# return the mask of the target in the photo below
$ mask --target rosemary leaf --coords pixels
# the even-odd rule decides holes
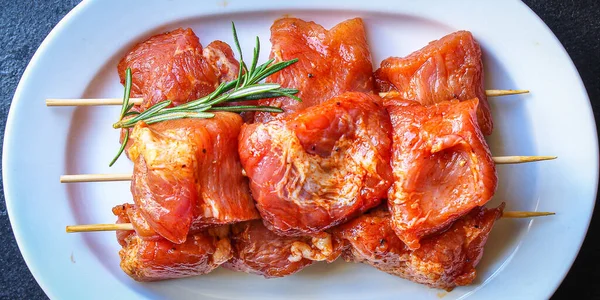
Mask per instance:
[[[109,164],[109,167],[112,167],[117,160],[123,152],[128,141],[129,137],[129,131],[131,130],[126,130],[125,133],[125,135],[120,147],[116,155]]]
[[[202,112],[177,112],[179,113],[174,113],[157,116],[146,119],[144,122],[149,125],[152,124],[165,121],[181,119],[190,118],[210,118],[214,117],[214,114],[210,113]]]
[[[120,116],[120,121],[125,115],[133,106],[130,106],[129,103],[131,87],[132,77],[131,69],[127,68],[125,75],[125,88],[123,100],[123,103]]]
[[[298,89],[279,88],[276,92],[268,92],[257,94],[250,95],[242,98],[230,100],[228,100],[228,102],[232,102],[257,100],[271,98],[279,97],[282,96],[282,93],[294,95],[294,94],[298,93]]]
[[[140,112],[136,111],[128,111],[123,117],[131,116],[135,116],[140,114]]]
[[[274,59],[269,59],[268,61],[256,67],[255,72],[252,74],[251,75],[252,78],[250,82],[252,83],[256,83],[261,80],[258,80],[258,76],[267,68],[268,68],[270,64],[274,62]]]
[[[288,97],[295,100],[299,102],[302,102],[302,100],[298,97],[292,94],[287,93],[283,92],[279,92],[277,91],[273,93],[277,93],[280,95],[278,96],[283,96]]]
[[[234,106],[214,107],[209,110],[212,111],[225,111],[234,112],[255,111],[260,111],[267,112],[280,113],[284,111],[280,108],[275,107],[271,106],[259,106],[249,105],[247,106]]]
[[[297,62],[299,60],[297,59],[298,58],[287,61],[282,61],[270,66],[264,70],[263,70],[259,76],[257,76],[257,81],[260,81],[273,74]]]
[[[234,22],[232,22],[232,27],[234,42],[240,56],[240,60],[239,61],[240,63],[238,77],[237,81],[235,85],[235,89],[239,88],[240,80],[242,78],[243,72],[243,64],[242,66],[243,60],[243,55],[241,50],[241,46],[240,46],[238,37]]]
[[[256,37],[256,42],[254,50],[254,56],[252,56],[256,59],[253,59],[251,67],[249,72],[247,73],[249,74],[253,74],[256,68],[258,62],[258,58],[260,51],[260,41],[258,37]]]
[[[266,84],[256,85],[245,87],[243,87],[229,94],[228,100],[229,99],[236,99],[244,97],[248,95],[259,93],[267,92],[276,90],[280,88],[280,84],[275,84],[270,83]]]
[[[131,111],[134,105],[129,102],[132,83],[132,76],[130,68],[126,70],[124,99],[119,120],[112,127],[117,128],[130,128],[140,121],[150,124],[166,121],[187,118],[211,118],[215,115],[210,112],[220,111],[240,112],[247,111],[261,111],[277,113],[284,112],[281,108],[270,106],[247,105],[225,106],[217,106],[226,102],[256,100],[284,96],[301,101],[295,94],[299,93],[297,89],[283,88],[278,84],[270,83],[260,83],[265,78],[297,62],[298,59],[274,63],[274,59],[270,59],[262,64],[258,64],[260,53],[260,41],[257,36],[251,63],[247,65],[244,61],[235,25],[232,21],[232,27],[234,42],[240,57],[239,62],[240,66],[238,76],[234,81],[220,84],[215,91],[206,96],[175,107],[169,107],[173,101],[167,100],[155,104],[143,112]],[[129,130],[127,130],[119,151],[116,156],[111,162],[111,167],[124,150],[129,138]]]
[[[154,105],[145,111],[136,116],[136,117],[119,122],[119,123],[130,124],[134,124],[141,120],[142,120],[148,117],[166,107],[170,105],[172,101],[168,100],[165,100]]]

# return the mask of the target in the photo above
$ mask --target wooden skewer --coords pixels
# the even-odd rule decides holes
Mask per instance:
[[[120,98],[106,98],[84,99],[61,99],[51,98],[46,100],[46,106],[91,106],[114,105],[122,105],[124,99]],[[529,90],[486,90],[486,95],[490,97],[510,95],[529,93]],[[143,102],[143,98],[130,98],[129,101],[134,104],[140,104]],[[378,93],[382,97],[397,95],[397,92],[393,91],[392,92],[382,93]]]
[[[486,96],[491,97],[492,97],[511,95],[529,93],[529,90],[486,90]],[[386,97],[390,96],[391,97],[397,96],[400,94],[396,91],[389,91],[391,92],[387,92],[379,93],[380,98],[381,97]]]
[[[538,212],[518,211],[505,211],[507,212],[503,212],[502,218],[524,218],[537,217],[555,215],[555,213],[553,212]]]
[[[529,93],[529,90],[486,90],[486,96],[491,97],[501,96],[510,95],[520,94]]]
[[[132,174],[81,174],[77,175],[64,175],[60,177],[60,182],[63,183],[96,182],[119,181],[130,181],[132,178]],[[556,156],[501,156],[499,157],[493,157],[494,162],[497,164],[516,164],[530,162],[549,160],[556,159]]]
[[[494,162],[497,164],[516,164],[532,162],[550,160],[556,159],[558,157],[556,156],[500,156],[496,157],[493,157]]]
[[[123,105],[123,98],[97,98],[95,99],[46,99],[46,105],[49,106],[90,106],[113,105]],[[143,98],[130,98],[129,103],[140,104],[143,102]]]
[[[128,230],[134,230],[132,223],[120,223],[118,224],[100,224],[78,225],[66,226],[66,233],[86,232],[105,231]]]
[[[129,223],[122,223],[118,224],[98,224],[76,225],[66,226],[66,233],[90,232],[105,231],[128,230],[134,230],[133,225]],[[555,212],[543,212],[521,211],[508,211],[503,213],[502,218],[528,218],[555,215]]]
[[[61,183],[67,183],[88,182],[94,182],[117,181],[128,181],[132,180],[132,174],[80,174],[78,175],[63,175],[59,178]]]

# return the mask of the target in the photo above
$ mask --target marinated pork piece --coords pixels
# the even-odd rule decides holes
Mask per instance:
[[[277,62],[299,58],[298,62],[267,78],[267,82],[277,83],[284,87],[299,89],[297,96],[301,98],[302,102],[284,97],[260,100],[259,104],[281,107],[285,112],[280,114],[256,113],[255,122],[266,122],[273,119],[279,119],[293,113],[318,104],[347,91],[368,92],[374,92],[373,68],[371,61],[371,56],[362,19],[358,18],[347,20],[338,24],[329,30],[324,29],[321,25],[295,18],[283,18],[275,21],[271,28],[271,40],[272,48],[270,57]]]
[[[280,236],[267,229],[260,220],[255,220],[232,225],[231,241],[233,257],[223,266],[232,270],[261,275],[267,278],[287,276],[297,272],[316,261],[324,261],[331,262],[338,258],[341,253],[341,244],[328,233],[323,232],[314,237],[290,237]]]
[[[239,63],[233,56],[231,48],[225,42],[215,41],[204,50],[199,40],[192,30],[180,28],[169,32],[156,35],[143,42],[136,45],[118,64],[118,71],[121,82],[125,83],[125,70],[130,67],[132,71],[132,82],[131,97],[141,97],[145,100],[137,110],[142,111],[159,102],[166,100],[171,100],[175,106],[206,96],[215,90],[222,81],[229,81],[236,78],[239,70]]]
[[[422,240],[420,249],[412,250],[403,243],[395,234],[389,212],[384,209],[379,209],[359,217],[334,229],[334,235],[344,240],[347,244],[342,256],[347,262],[360,262],[368,264],[384,272],[435,288],[450,290],[457,286],[470,285],[476,277],[476,267],[482,257],[485,244],[495,221],[502,216],[504,204],[499,207],[492,209],[477,207],[464,217],[453,224],[446,230]]]
[[[424,105],[428,105],[448,100],[457,99],[462,101],[476,98],[480,99],[477,113],[478,123],[484,135],[491,135],[493,128],[493,122],[484,87],[484,73],[479,44],[475,40],[469,31],[457,31],[429,44],[423,48],[403,58],[393,57],[384,60],[379,68],[375,73],[377,88],[379,92],[398,91],[401,98],[419,102]]]
[[[497,178],[495,166],[489,149],[477,124],[476,112],[478,105],[477,99],[463,101],[445,101],[429,106],[423,106],[415,102],[402,100],[389,100],[385,104],[391,118],[393,129],[392,165],[394,181],[388,195],[388,203],[392,217],[393,226],[398,236],[411,249],[419,249],[420,239],[445,228],[477,206],[482,206],[492,198],[497,185]]]
[[[248,179],[243,176],[238,151],[237,139],[243,122],[240,116],[233,113],[217,112],[212,119],[182,119],[157,123],[150,125],[140,122],[134,128],[131,135],[132,145],[127,151],[134,164],[134,169],[131,189],[134,200],[144,220],[148,223],[150,228],[171,242],[179,244],[185,242],[191,228],[200,228],[222,224],[227,224],[259,218],[249,191]]]
[[[239,62],[235,58],[233,51],[227,43],[218,40],[210,43],[207,47],[202,50],[203,57],[215,71],[219,83],[226,82],[230,82],[236,79],[239,74]]]
[[[140,236],[134,231],[116,231],[119,242],[123,247],[119,252],[122,270],[136,281],[152,281],[179,278],[207,274],[231,258],[231,245],[228,237],[229,231],[229,224],[196,232],[188,236],[183,244],[175,244],[159,236],[148,239]],[[133,206],[116,206],[113,211],[118,217],[118,223],[130,223],[128,213]]]
[[[135,231],[127,231],[121,230],[117,231],[117,239],[120,245],[124,247],[126,246],[125,240],[129,235],[134,234],[146,240],[155,240],[164,239],[150,227],[141,214],[139,209],[133,204],[126,203],[124,204],[115,206],[112,209],[113,214],[118,217],[116,224],[117,223],[131,223]]]
[[[239,140],[239,151],[242,164],[249,178],[253,196],[266,226],[280,235],[311,235],[341,223],[379,204],[385,196],[392,179],[389,161],[390,157],[391,141],[389,136],[391,129],[389,118],[382,105],[377,104],[381,99],[375,95],[353,92],[348,92],[300,112],[266,123],[244,124]]]
[[[167,100],[173,101],[172,106],[179,105],[198,99],[213,92],[220,83],[234,80],[238,75],[239,63],[234,57],[233,51],[229,45],[220,41],[213,41],[204,50],[198,38],[191,29],[178,29],[154,36],[136,45],[119,63],[117,68],[121,83],[125,84],[125,73],[127,68],[131,68],[132,74],[132,81],[131,96],[145,99],[141,105],[136,106],[131,110],[141,112],[159,102]],[[121,129],[121,141],[123,143],[125,132],[131,129]],[[252,119],[253,115],[249,113],[242,114],[245,119]],[[130,148],[131,142],[126,145],[126,149]]]
[[[239,72],[239,62],[235,59],[233,51],[229,45],[221,41],[214,41],[207,46],[207,47],[203,49],[203,56],[216,71],[219,79],[219,83],[226,82],[230,82],[238,78]],[[255,105],[259,104],[258,103],[257,99],[252,101],[226,102],[217,106]],[[246,111],[239,113],[244,121],[247,123],[252,123],[254,119],[254,111]]]

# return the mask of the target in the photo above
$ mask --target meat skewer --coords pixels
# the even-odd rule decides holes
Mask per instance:
[[[278,133],[277,121],[284,125],[291,124],[290,127],[299,132],[300,143],[303,143],[300,148],[304,148],[306,152],[314,151],[313,161],[301,160],[285,176],[301,171],[303,167],[310,171],[297,176],[299,179],[285,187],[281,194],[291,193],[292,197],[305,197],[306,202],[312,202],[310,195],[315,194],[317,198],[309,213],[303,213],[301,205],[297,208],[293,207],[285,213],[301,215],[287,220],[284,216],[275,227],[273,219],[266,220],[273,211],[260,211],[265,219],[266,228],[257,218],[257,215],[226,222],[200,222],[202,225],[194,227],[192,219],[197,216],[188,214],[181,218],[177,215],[180,211],[189,211],[186,205],[195,199],[193,183],[199,180],[191,175],[187,175],[190,171],[185,169],[189,166],[192,169],[198,165],[189,155],[178,155],[180,151],[185,154],[191,151],[180,150],[196,147],[198,150],[203,148],[197,145],[186,144],[186,139],[193,139],[195,132],[203,130],[162,131],[159,129],[161,126],[169,128],[173,122],[162,122],[170,119],[161,119],[161,123],[149,126],[134,119],[129,122],[123,113],[131,109],[129,105],[135,102],[120,101],[118,104],[123,105],[121,119],[115,124],[115,128],[122,128],[127,132],[126,141],[130,133],[132,135],[133,147],[128,149],[127,153],[134,162],[134,174],[119,174],[118,180],[132,180],[132,191],[139,208],[126,212],[126,205],[112,209],[119,216],[118,225],[99,224],[99,227],[94,225],[83,225],[84,227],[67,227],[68,232],[90,231],[95,228],[101,231],[117,230],[120,244],[124,247],[120,252],[122,269],[137,281],[157,280],[204,274],[225,263],[226,268],[260,274],[268,277],[286,276],[301,269],[316,260],[334,261],[342,252],[336,247],[342,245],[334,239],[338,236],[333,236],[334,241],[331,241],[330,233],[326,233],[321,230],[327,229],[337,232],[335,226],[378,204],[385,195],[380,193],[380,190],[386,191],[389,183],[391,183],[384,169],[389,168],[389,149],[386,146],[386,136],[391,130],[387,115],[378,119],[381,101],[374,99],[366,110],[370,113],[361,114],[361,104],[352,102],[361,97],[356,95],[348,96],[342,92],[357,90],[371,94],[369,97],[379,98],[373,93],[375,92],[370,57],[360,18],[341,23],[328,32],[314,23],[288,18],[276,21],[272,28],[273,47],[271,57],[280,62],[285,59],[300,57],[303,53],[317,60],[311,58],[275,75],[273,74],[265,80],[273,83],[271,86],[278,89],[279,94],[271,93],[271,97],[285,95],[285,87],[291,84],[293,88],[301,84],[302,103],[292,101],[284,97],[261,100],[261,104],[266,104],[275,108],[285,108],[287,111],[277,116],[267,112],[281,112],[277,110],[266,110],[256,115],[255,122],[270,122],[262,124],[244,125],[239,143],[247,142],[238,148],[245,168],[248,164],[251,166],[245,170],[254,185],[253,190],[260,209],[274,203],[275,212],[285,211],[283,204],[274,200],[276,197],[271,196],[276,193],[267,192],[267,198],[260,198],[261,188],[263,191],[270,183],[268,178],[263,187],[256,188],[257,182],[260,183],[260,177],[265,175],[264,165],[274,161],[273,156],[252,166],[252,156],[276,155],[277,149],[270,149],[263,145],[283,141],[275,138],[262,140],[266,135]],[[298,227],[282,228],[282,223],[287,226],[288,222],[302,221],[312,218],[319,219],[321,215],[322,198],[319,189],[323,182],[331,179],[332,170],[335,173],[337,163],[341,161],[341,165],[352,165],[354,158],[376,158],[372,162],[359,166],[382,177],[371,176],[371,174],[362,172],[358,178],[367,178],[365,184],[353,182],[343,193],[353,192],[353,189],[360,189],[360,196],[345,198],[343,203],[327,203],[325,210],[329,214],[331,206],[340,204],[354,206],[353,201],[358,199],[359,205],[338,215],[330,214],[334,217],[323,222],[307,224],[305,230],[296,231]],[[339,36],[343,36],[346,41],[348,35],[352,37],[346,46],[350,48],[338,47],[351,52],[352,55],[340,55],[341,61],[334,64],[333,70],[326,71],[329,58],[321,62],[318,57],[323,48],[333,52],[333,60],[336,59],[336,47],[341,43]],[[447,283],[421,281],[419,277],[408,277],[420,283],[425,283],[435,287],[448,288],[453,285],[467,284],[474,278],[474,271],[467,270],[469,266],[474,267],[479,258],[475,257],[470,261],[471,256],[467,253],[466,269],[471,277],[455,280],[451,278]],[[360,150],[349,155],[343,153],[339,161],[334,160],[322,166],[320,163],[313,164],[314,160],[326,160],[329,151],[338,151],[338,149],[357,147]],[[492,169],[495,161],[496,163],[518,162],[553,159],[554,157],[502,157],[492,160],[491,155],[487,159],[491,162]],[[318,45],[311,49],[299,49],[298,54],[294,54],[294,39],[303,38],[302,27],[317,34],[301,45]],[[131,94],[154,103],[171,97],[160,94],[155,99],[152,93]],[[507,218],[548,215],[553,213],[513,212],[507,213]],[[285,255],[279,257],[284,259],[278,260],[271,257],[270,243],[278,244]],[[346,245],[345,259],[369,262],[368,257],[357,256],[356,253],[348,250],[350,246]],[[322,194],[328,197],[340,192],[336,182],[343,182],[343,180],[334,179],[330,189],[327,189]],[[361,132],[355,127],[380,127],[385,133],[381,139],[376,130],[372,132]],[[314,180],[310,177],[305,187],[303,182],[307,179],[303,176],[315,173],[315,168],[325,170]],[[181,104],[184,111],[190,103],[185,103],[190,100],[185,96],[177,103],[166,101],[166,105]],[[354,139],[361,135],[367,137],[368,142],[360,142],[354,144],[343,139]],[[446,236],[448,234],[442,231],[431,231],[425,239],[433,238],[435,241],[437,235]],[[487,118],[481,119],[484,130],[491,132],[491,119]],[[480,107],[486,107],[486,93],[481,96],[483,88],[475,92],[482,102]],[[349,73],[336,73],[339,68],[335,68],[335,65],[345,65],[348,69],[355,70]],[[263,135],[249,142],[247,138],[255,131],[264,130]],[[233,178],[242,178],[241,181],[247,181],[241,174],[244,170],[237,169],[231,174]],[[386,271],[403,274],[402,265],[391,266],[393,268]],[[347,106],[347,114],[342,113],[342,118],[335,117],[339,112],[336,107]],[[352,170],[344,170],[339,177],[348,181],[348,175],[352,177]],[[258,148],[253,148],[251,155],[243,151],[254,146],[253,143],[262,144]],[[401,251],[427,251],[411,248],[407,243]],[[174,170],[159,170],[173,161]],[[160,168],[152,170],[151,167],[153,165],[152,160],[158,159]],[[162,187],[160,181],[166,178],[176,178]],[[319,234],[319,239],[313,240],[302,234]],[[268,242],[263,254],[254,250],[265,245],[265,238]],[[242,74],[249,78],[249,69],[244,69],[245,73],[240,71],[238,80],[242,79]],[[329,76],[340,80],[332,85],[326,81]],[[453,224],[449,224],[453,219],[442,225],[446,226],[459,226],[462,219]],[[452,217],[459,218],[465,216],[468,211],[462,211]],[[296,236],[283,237],[269,230],[273,230],[280,234],[291,233]],[[211,114],[215,123],[221,116],[220,113]],[[482,75],[475,74],[475,84],[467,83],[476,86]],[[100,177],[102,181],[108,181],[110,177],[108,173]],[[191,120],[179,120],[175,123],[197,123]],[[286,150],[292,150],[292,155],[301,154],[297,149],[287,148]],[[452,266],[442,266],[443,271],[454,270]],[[477,238],[482,248],[488,233],[483,239]],[[383,95],[385,98],[399,96],[394,93]],[[381,153],[372,150],[380,145],[383,150]],[[212,212],[219,216],[221,209],[213,209]],[[150,83],[147,87],[152,90],[157,83]],[[301,187],[298,193],[295,193],[294,184]],[[211,168],[203,165],[201,173]],[[225,185],[239,185],[239,182],[225,183]],[[469,102],[461,94],[459,100]],[[142,101],[142,109],[150,107]],[[269,151],[261,154],[261,146]],[[399,92],[405,92],[404,89],[394,86]],[[347,143],[339,147],[337,143],[342,141]],[[160,159],[161,155],[169,156],[169,159]],[[365,195],[374,199],[359,199]],[[422,242],[426,249],[429,240]],[[139,133],[145,128],[151,132]],[[202,89],[208,91],[216,85]],[[341,136],[349,132],[350,138]],[[79,178],[66,178],[70,182]],[[225,142],[230,145],[236,145],[236,142]],[[346,31],[353,32],[353,35],[344,34]],[[361,246],[353,244],[351,246],[355,249]],[[263,165],[263,171],[255,165]],[[489,111],[483,110],[484,118]],[[379,190],[377,182],[384,187]],[[212,159],[213,164],[221,159]],[[441,148],[447,140],[445,140],[439,145]],[[304,78],[300,83],[297,82],[298,78]],[[438,274],[434,272],[429,273],[436,277]],[[329,239],[329,246],[323,247]],[[224,154],[232,157],[237,156],[233,154]],[[303,114],[295,114],[303,109]],[[382,163],[380,167],[377,163],[380,159]],[[377,90],[384,91],[379,85]],[[317,67],[322,65],[326,67],[323,69]],[[200,210],[206,214],[206,208]],[[393,230],[387,230],[396,236]],[[223,181],[217,186],[224,186]],[[179,145],[181,140],[183,140],[183,146]],[[471,91],[467,88],[463,87],[467,92]],[[379,126],[371,126],[369,122]],[[177,155],[169,155],[169,151]],[[224,81],[219,77],[219,83]],[[487,197],[482,197],[486,203]],[[391,216],[386,218],[393,221]],[[172,189],[178,190],[174,194]],[[179,197],[185,201],[178,201]],[[209,122],[203,125],[210,126]],[[171,220],[165,223],[164,219]],[[180,135],[187,136],[182,139]],[[354,61],[346,61],[349,58]],[[275,168],[281,167],[275,164]],[[168,215],[175,212],[175,215]],[[222,225],[236,223],[232,225]]]
[[[105,231],[130,230],[134,230],[133,224],[129,223],[108,223],[106,224],[96,224],[76,225],[72,225],[66,226],[66,232],[69,233],[94,232]],[[525,211],[506,211],[502,213],[502,218],[513,219],[530,218],[548,216],[554,215],[557,213],[551,212]]]
[[[221,265],[232,270],[261,275],[267,278],[282,277],[295,273],[317,261],[331,262],[337,259],[341,253],[343,244],[330,233],[323,232],[314,236],[285,237],[277,235],[266,228],[260,220],[241,222],[232,225],[218,226],[190,231],[184,243],[174,243],[164,238],[145,224],[132,224],[144,222],[136,205],[124,204],[113,207],[113,213],[118,217],[117,224],[107,224],[101,228],[106,231],[110,228],[117,229],[117,239],[122,248],[119,252],[122,270],[137,281],[151,281],[186,277],[206,274]]]
[[[123,174],[84,174],[64,175],[60,176],[60,183],[71,183],[94,182],[126,181],[130,181],[133,174],[125,173]],[[498,156],[492,158],[496,164],[516,164],[534,162],[540,161],[553,160],[557,158],[557,156]]]
[[[346,20],[327,30],[320,25],[295,18],[282,18],[275,21],[271,28],[271,57],[275,62],[301,58],[299,62],[267,78],[267,82],[277,83],[285,87],[294,87],[301,91],[296,95],[304,101],[298,102],[282,97],[262,100],[258,104],[283,108],[285,113],[277,115],[258,113],[255,120],[262,122],[315,105],[347,91],[371,92],[380,91],[382,97],[387,93],[401,93],[394,89],[402,89],[401,97],[411,100],[420,100],[429,95],[423,82],[433,68],[431,59],[446,60],[456,60],[446,65],[456,69],[440,70],[448,72],[448,82],[444,82],[443,76],[434,79],[441,85],[435,87],[436,101],[449,99],[450,92],[457,93],[455,97],[480,97],[483,105],[487,107],[485,96],[499,96],[526,93],[526,90],[490,90],[483,92],[483,79],[480,48],[469,33],[464,31],[451,34],[402,59],[390,57],[383,62],[373,78],[371,57],[363,22],[360,18]],[[233,80],[239,65],[229,47],[220,41],[213,42],[204,50],[190,29],[186,32],[181,30],[168,34],[158,35],[136,46],[129,55],[125,57],[119,65],[120,80],[124,83],[124,66],[135,67],[141,75],[150,74],[147,81],[134,86],[133,97],[148,95],[151,104],[165,98],[181,103],[203,94],[198,92],[216,88],[217,80]],[[152,55],[157,56],[156,49],[160,49],[162,56],[172,57],[174,53],[191,56],[196,64],[196,68],[177,68],[176,72],[190,69],[205,73],[179,77],[204,78],[193,85],[185,81],[171,86],[184,87],[183,91],[173,94],[174,90],[162,91],[155,88],[156,84],[176,77],[151,76],[157,71],[150,70],[152,66],[172,65],[147,59]],[[46,99],[46,105],[53,106],[123,105],[122,99]],[[194,51],[172,51],[170,42],[182,38],[186,43],[179,42]],[[130,103],[138,104],[144,102],[143,98],[133,98]],[[488,125],[483,131],[488,135]],[[452,51],[459,53],[453,57]]]
[[[46,106],[98,106],[119,105],[123,104],[123,98],[101,98],[77,99],[55,98],[46,99]],[[528,93],[530,92],[527,90],[486,90],[486,96],[491,97],[505,96],[512,95]],[[385,97],[394,96],[399,93],[392,91],[390,92],[385,92],[379,93],[379,97]],[[145,100],[142,98],[130,98],[129,102],[137,105],[141,104]]]
[[[129,223],[85,225],[67,227],[67,232],[87,232],[94,228],[102,231],[117,230],[117,238],[122,247],[119,252],[122,270],[137,281],[152,281],[186,277],[206,274],[220,265],[232,270],[261,275],[267,278],[287,276],[297,272],[317,261],[332,262],[342,255],[346,261],[366,262],[385,272],[435,287],[448,289],[453,287],[470,283],[475,276],[474,267],[481,256],[486,239],[493,222],[485,209],[476,209],[445,232],[430,238],[423,249],[412,252],[403,246],[390,228],[389,214],[379,208],[350,222],[313,237],[289,237],[279,236],[267,229],[260,220],[245,222],[227,226],[192,232],[184,244],[174,244],[151,232],[138,231]],[[129,222],[132,205],[126,204],[112,208],[119,222]],[[529,212],[505,212],[502,217],[540,216],[553,213]],[[407,261],[401,253],[407,254],[416,260]],[[467,254],[467,260],[460,258],[463,253]],[[494,219],[500,216],[497,208]],[[361,230],[370,234],[360,234]],[[448,252],[442,249],[455,249]],[[450,260],[443,259],[449,255]],[[475,242],[474,247],[468,246]]]

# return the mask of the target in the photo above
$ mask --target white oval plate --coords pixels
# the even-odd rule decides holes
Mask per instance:
[[[519,1],[387,1],[314,0],[294,1],[121,1],[84,1],[63,19],[43,42],[24,73],[13,100],[5,132],[3,163],[4,188],[9,215],[16,238],[26,262],[40,285],[51,298],[90,299],[175,298],[252,299],[282,298],[291,299],[322,298],[332,299],[463,298],[467,296],[482,299],[521,297],[532,299],[549,298],[568,271],[584,238],[594,205],[598,174],[598,148],[593,116],[585,89],[568,55],[552,33],[534,13]],[[329,27],[347,18],[362,17],[366,23],[375,66],[388,55],[403,56],[448,33],[460,29],[471,30],[484,50],[487,88],[529,88],[532,94],[490,99],[496,126],[495,133],[489,140],[494,155],[557,155],[560,159],[554,161],[498,167],[501,181],[493,205],[505,200],[509,210],[536,210],[557,212],[557,216],[532,220],[499,220],[491,235],[474,284],[448,293],[419,285],[378,271],[365,265],[337,262],[331,265],[318,264],[287,278],[266,280],[261,277],[219,270],[202,277],[143,284],[133,281],[119,269],[118,246],[113,233],[65,234],[65,225],[114,222],[111,206],[132,200],[127,183],[59,184],[60,174],[131,172],[131,163],[123,158],[112,169],[107,166],[117,149],[118,132],[110,127],[118,114],[119,107],[49,108],[44,105],[44,98],[119,97],[122,93],[116,70],[117,61],[135,43],[151,35],[181,26],[192,27],[204,45],[216,39],[232,42],[230,22],[235,20],[245,53],[250,53],[255,34],[261,37],[264,60],[268,55],[269,28],[273,20],[285,14],[315,21]]]

